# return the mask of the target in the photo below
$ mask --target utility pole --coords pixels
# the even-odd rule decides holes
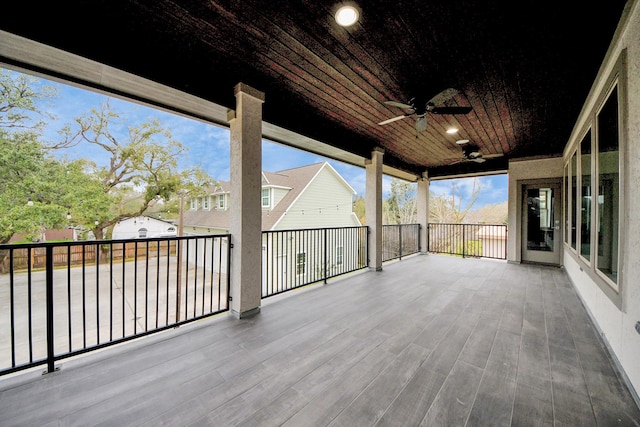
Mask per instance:
[[[178,232],[177,263],[177,292],[176,315],[176,322],[180,322],[181,308],[181,298],[182,266],[183,240],[182,238],[184,234],[184,197],[187,192],[186,190],[179,190],[178,192],[180,200]]]

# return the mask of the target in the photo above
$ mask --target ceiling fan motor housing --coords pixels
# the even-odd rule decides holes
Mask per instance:
[[[480,157],[481,155],[477,146],[473,145],[467,145],[462,148],[463,153],[466,158],[473,159]]]

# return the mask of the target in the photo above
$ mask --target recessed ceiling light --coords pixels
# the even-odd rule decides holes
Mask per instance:
[[[458,132],[458,129],[456,128],[449,128],[446,132],[449,134],[454,134]]]
[[[350,26],[354,24],[358,21],[359,17],[359,12],[355,7],[351,6],[343,6],[338,9],[335,15],[335,19],[337,23],[341,26],[346,27]]]
[[[469,143],[469,140],[467,139],[461,139],[456,141],[456,144],[461,145]]]

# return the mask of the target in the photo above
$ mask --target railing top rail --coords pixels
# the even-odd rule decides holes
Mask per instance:
[[[137,243],[160,241],[172,241],[196,239],[223,237],[231,238],[231,234],[211,234],[207,235],[173,236],[126,239],[114,239],[92,240],[65,241],[51,242],[14,243],[0,244],[0,250],[33,248],[42,247],[48,247],[92,245],[117,244],[139,242]]]
[[[466,225],[471,225],[488,226],[492,226],[507,227],[507,225],[505,224],[501,224],[481,223],[445,223],[433,222],[429,222],[429,225],[451,225],[455,226]]]
[[[271,233],[288,232],[310,231],[321,230],[335,230],[358,229],[365,229],[369,227],[365,225],[366,226],[350,226],[328,227],[304,228],[291,229],[273,230],[263,230],[262,233],[267,234]]]

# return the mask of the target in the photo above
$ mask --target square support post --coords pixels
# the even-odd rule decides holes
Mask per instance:
[[[384,151],[381,149],[374,149],[371,155],[371,159],[367,161],[365,166],[366,172],[366,186],[365,203],[366,223],[369,228],[368,243],[369,258],[368,263],[369,268],[378,271],[382,271],[382,175],[383,157]]]
[[[230,279],[231,283],[230,298],[230,311],[236,318],[243,318],[259,313],[261,301],[262,231],[261,187],[262,155],[261,149],[262,137],[262,105],[264,101],[264,94],[240,82],[235,88],[236,110],[227,112],[230,125],[230,179],[231,183],[230,200],[230,229],[232,246]]]
[[[428,173],[424,172],[421,178],[417,182],[417,220],[420,227],[420,247],[419,249],[421,254],[428,254],[428,236],[429,214],[429,201],[430,181],[428,177]]]

